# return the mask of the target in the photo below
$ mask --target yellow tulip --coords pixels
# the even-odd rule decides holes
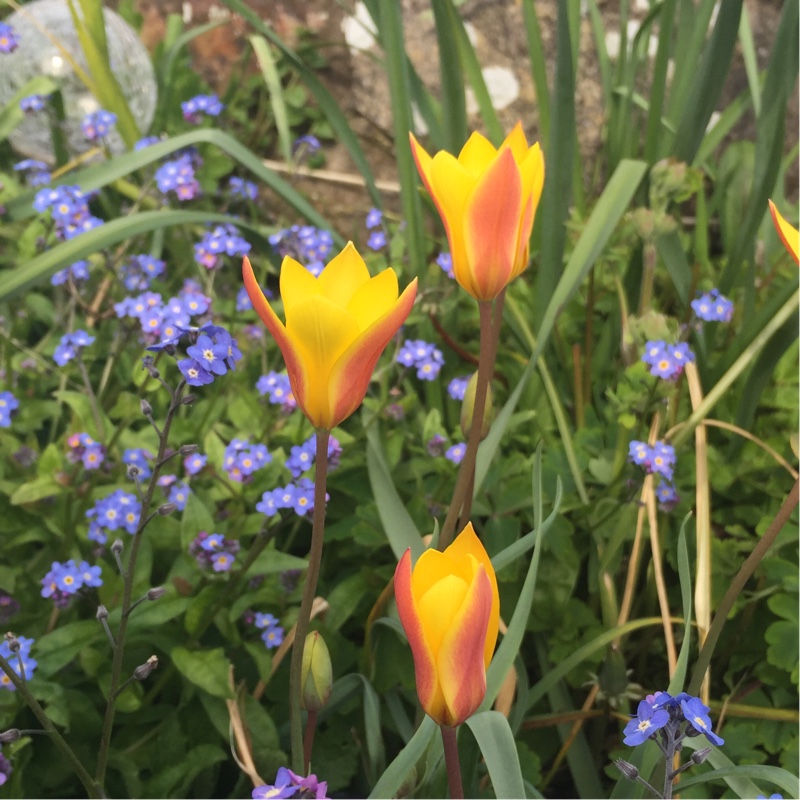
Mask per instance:
[[[769,200],[769,207],[775,227],[784,246],[798,264],[800,264],[800,234],[797,229],[788,223],[786,219],[782,216],[773,202]]]
[[[439,725],[454,726],[460,724],[475,712],[483,700],[486,689],[486,673],[497,640],[499,620],[499,597],[495,573],[488,555],[470,523],[444,552],[429,549],[421,555],[412,571],[410,548],[402,557],[396,569],[394,583],[398,613],[413,653],[418,697],[423,708]]]
[[[457,157],[443,150],[431,157],[410,133],[411,146],[419,172],[438,209],[447,233],[455,278],[462,287],[480,302],[492,300],[528,266],[530,236],[544,181],[544,160],[538,143],[529,147],[519,122],[498,149],[479,133],[473,133]]]
[[[244,283],[253,306],[276,341],[284,356],[293,394],[304,414],[319,429],[331,430],[354,412],[363,401],[377,360],[388,343],[408,316],[416,295],[416,279],[398,296],[398,278],[391,268],[371,278],[363,260],[351,242],[343,249],[316,278],[298,262],[287,255],[281,264],[280,289],[286,320],[284,325],[270,306],[256,280],[249,260],[245,257],[243,264]]]

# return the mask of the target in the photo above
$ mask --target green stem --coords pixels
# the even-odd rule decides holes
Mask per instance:
[[[166,452],[170,428],[175,414],[181,403],[181,397],[186,384],[183,379],[173,393],[160,438],[159,448],[152,474],[142,503],[138,526],[134,535],[124,583],[120,622],[113,657],[108,698],[99,748],[95,780],[98,786],[103,787],[107,767],[116,705],[122,670],[128,622],[132,604],[132,594],[137,556],[155,490]]]
[[[457,728],[441,725],[440,727],[444,748],[444,755],[448,781],[449,793],[452,800],[463,799],[464,795],[458,750],[457,741]]]
[[[51,736],[55,745],[69,761],[76,775],[86,790],[89,798],[99,798],[103,796],[89,773],[66,741],[54,725],[42,707],[30,691],[25,680],[20,677],[4,657],[0,654],[0,668],[8,677],[43,727],[45,732]]]
[[[79,354],[77,360],[79,368],[87,394],[97,430],[98,441],[102,442],[105,438],[105,430],[98,403],[97,398],[93,390],[86,366]]]
[[[481,437],[485,405],[489,383],[493,370],[497,337],[493,329],[492,304],[487,301],[479,301],[480,333],[480,343],[478,373],[472,417],[465,454],[460,466],[451,502],[439,537],[438,550],[444,550],[452,541],[459,518],[466,521],[470,515],[472,498],[469,489],[473,479],[478,447]],[[500,306],[500,314],[495,314],[496,318],[501,316],[504,292],[495,301]]]
[[[289,690],[292,769],[298,774],[304,774],[304,756],[301,701],[302,695],[301,673],[303,653],[320,570],[324,540],[327,472],[327,453],[330,431],[317,429],[316,436],[315,486],[311,548],[309,553],[308,568],[299,614],[296,624],[290,667],[290,685]]]
[[[651,301],[657,257],[655,245],[653,242],[649,241],[645,243],[643,251],[643,259],[644,265],[638,312],[640,317],[649,309]]]

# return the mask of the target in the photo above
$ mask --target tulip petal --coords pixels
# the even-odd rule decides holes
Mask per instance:
[[[362,402],[368,388],[371,377],[378,359],[388,343],[408,316],[416,298],[417,279],[415,278],[406,288],[388,312],[374,322],[366,330],[361,332],[348,348],[341,354],[331,371],[328,380],[331,412],[330,421],[333,428],[355,411]]]
[[[450,621],[450,625],[439,650],[437,660],[438,678],[450,718],[445,724],[458,725],[475,712],[483,700],[486,690],[486,668],[484,662],[484,653],[487,627],[492,609],[492,587],[483,565],[479,565],[477,573],[460,609]]]
[[[302,399],[305,395],[305,388],[308,383],[309,379],[303,367],[303,362],[297,349],[289,336],[285,327],[273,310],[263,293],[256,279],[251,265],[248,258],[244,256],[242,269],[244,284],[248,295],[257,313],[275,340],[280,349],[285,361],[293,393],[305,414],[305,410]]]
[[[474,177],[481,175],[497,156],[497,150],[488,139],[477,132],[473,132],[463,147],[458,157],[458,162]]]
[[[511,150],[517,163],[520,164],[525,158],[529,150],[528,142],[522,127],[521,121],[519,120],[512,130],[505,139],[502,146],[508,146]]]
[[[769,207],[775,227],[784,246],[798,264],[800,264],[800,232],[796,229],[782,216],[773,202],[769,200]]]
[[[286,328],[290,339],[304,364],[307,381],[304,392],[304,412],[315,425],[330,430],[334,425],[330,397],[330,376],[332,367],[349,346],[359,335],[358,324],[349,312],[333,303],[324,295],[313,295],[307,301],[296,304],[287,315]],[[292,384],[293,393],[298,397],[298,393]]]
[[[394,578],[394,590],[399,616],[411,647],[414,660],[417,691],[422,707],[435,719],[444,713],[444,703],[442,694],[437,682],[435,659],[425,639],[422,623],[416,608],[412,588],[411,552],[409,547],[398,564]]]
[[[398,300],[398,281],[394,271],[390,268],[383,271],[376,276],[360,286],[346,305],[349,311],[357,321],[362,332],[370,327],[379,317],[390,311],[392,307]]]
[[[467,582],[458,575],[446,574],[441,577],[426,591],[420,595],[415,589],[414,594],[416,607],[423,624],[426,642],[433,653],[438,653],[441,644],[466,596],[472,580],[472,575]]]
[[[346,307],[357,290],[370,280],[370,274],[363,259],[356,249],[352,242],[348,242],[344,249],[330,261],[319,276],[318,281],[321,292],[335,304]]]
[[[291,310],[298,304],[304,302],[312,296],[321,294],[321,288],[317,279],[309,270],[293,258],[287,256],[282,260],[280,275],[280,292],[284,307],[284,311],[287,321]]]
[[[465,527],[444,552],[455,561],[459,561],[469,556],[473,557],[483,567],[490,581],[492,593],[492,609],[489,620],[486,636],[484,660],[487,669],[493,654],[498,634],[499,624],[499,591],[495,572],[488,554],[470,522]]]
[[[491,300],[506,286],[512,275],[520,232],[520,221],[523,211],[522,185],[519,170],[510,149],[503,148],[494,163],[485,171],[468,200],[464,213],[463,232],[467,258],[472,267],[474,294],[479,300]],[[457,264],[454,258],[454,271]]]

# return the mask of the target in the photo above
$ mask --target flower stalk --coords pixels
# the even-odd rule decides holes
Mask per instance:
[[[298,618],[296,624],[290,669],[290,684],[289,689],[291,750],[293,770],[298,773],[305,773],[304,740],[302,726],[302,671],[303,655],[309,626],[312,607],[320,571],[324,539],[324,525],[325,521],[329,431],[319,428],[316,433],[316,452],[314,505],[312,523],[312,538],[305,584]]]
[[[445,762],[448,780],[448,784],[450,797],[454,800],[460,800],[464,798],[464,794],[457,741],[457,728],[444,725],[440,726],[444,748]]]

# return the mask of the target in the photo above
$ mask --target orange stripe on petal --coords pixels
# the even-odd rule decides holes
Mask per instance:
[[[406,288],[397,300],[392,309],[358,336],[354,342],[347,348],[334,365],[329,376],[329,392],[331,413],[330,426],[335,427],[354,412],[362,402],[368,388],[372,374],[378,359],[388,343],[406,319],[413,305],[416,296],[417,280],[416,277]]]
[[[520,219],[523,211],[520,173],[510,149],[505,148],[479,181],[467,203],[464,214],[464,240],[467,257],[472,269],[477,290],[476,297],[481,300],[491,300],[505,287],[511,278],[515,262],[519,233]]]
[[[492,587],[483,565],[480,565],[474,580],[440,647],[437,660],[438,676],[450,718],[445,724],[458,725],[474,713],[482,702],[486,691],[486,668],[484,662],[484,652],[487,628],[492,610]]]
[[[426,641],[421,620],[417,612],[411,585],[412,570],[410,547],[404,554],[397,566],[394,578],[394,590],[399,616],[411,647],[414,661],[418,697],[423,708],[436,720],[445,713],[442,695],[438,687],[434,657]]]
[[[308,378],[303,368],[299,353],[289,337],[285,327],[277,316],[264,295],[256,279],[251,265],[248,258],[244,256],[242,269],[244,285],[255,310],[277,343],[283,355],[287,369],[293,394],[305,414],[305,397]]]

